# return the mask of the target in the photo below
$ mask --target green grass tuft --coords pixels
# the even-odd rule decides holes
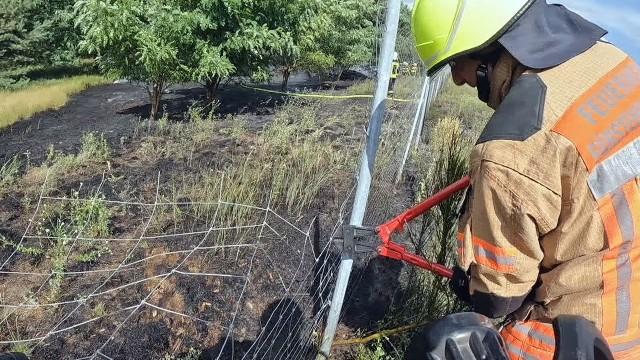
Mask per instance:
[[[16,183],[19,177],[19,174],[22,163],[18,157],[19,156],[15,156],[10,160],[8,161],[0,167],[0,195],[8,191],[10,187]]]

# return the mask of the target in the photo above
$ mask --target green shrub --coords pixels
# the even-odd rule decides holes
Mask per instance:
[[[94,160],[101,161],[105,161],[109,160],[111,154],[111,150],[109,145],[106,139],[103,134],[98,135],[93,132],[89,132],[83,136],[82,141],[82,145],[81,150],[78,156],[82,161],[89,161]]]
[[[380,339],[375,342],[370,344],[364,345],[359,345],[356,356],[356,360],[394,360],[394,357],[388,354],[384,348]]]
[[[5,163],[0,168],[0,195],[7,191],[10,187],[16,183],[19,177],[19,173],[22,163],[18,157],[19,156],[15,156]]]

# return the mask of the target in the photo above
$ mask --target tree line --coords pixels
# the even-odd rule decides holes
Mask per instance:
[[[282,89],[286,89],[290,74],[301,69],[317,74],[328,73],[337,74],[355,65],[368,63],[375,54],[378,33],[377,22],[381,10],[376,0],[4,0],[10,4],[0,9],[0,70],[36,64],[45,65],[75,61],[82,58],[94,58],[104,74],[146,84],[152,106],[151,117],[157,118],[163,92],[172,83],[192,81],[199,82],[206,88],[208,100],[213,100],[220,83],[231,77],[247,77],[257,81],[266,81],[277,70],[283,75]]]

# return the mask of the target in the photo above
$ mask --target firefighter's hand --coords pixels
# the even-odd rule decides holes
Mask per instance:
[[[453,269],[453,276],[450,281],[449,284],[450,289],[453,291],[460,300],[468,304],[470,303],[471,299],[469,291],[469,278],[465,271],[456,265]]]

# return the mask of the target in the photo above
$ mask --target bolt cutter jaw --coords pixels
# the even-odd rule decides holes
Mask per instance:
[[[343,251],[353,256],[356,253],[368,252],[369,253],[376,253],[380,256],[408,263],[434,273],[442,277],[451,278],[453,273],[451,269],[439,264],[431,262],[424,258],[409,251],[402,245],[390,240],[390,235],[384,239],[380,232],[380,228],[363,227],[350,225],[343,226],[343,238],[334,238],[334,241],[343,243]]]

